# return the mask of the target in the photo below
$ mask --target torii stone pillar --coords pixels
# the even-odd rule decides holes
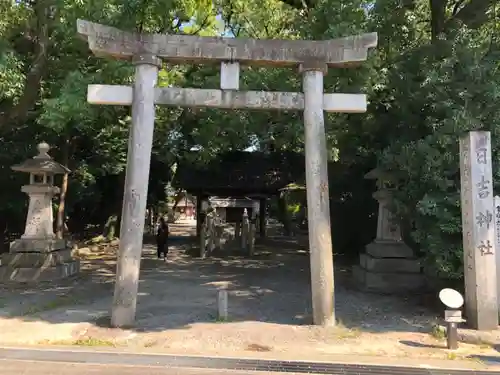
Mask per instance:
[[[174,106],[235,109],[280,110],[303,110],[305,124],[309,233],[313,310],[313,323],[319,325],[333,324],[335,320],[333,308],[333,266],[329,217],[327,159],[323,112],[361,113],[366,111],[366,96],[361,94],[323,94],[323,75],[328,67],[351,67],[366,60],[368,49],[377,46],[377,34],[373,33],[324,41],[278,40],[265,40],[132,33],[78,19],[78,33],[88,41],[90,49],[97,55],[129,60],[139,55],[157,57],[173,63],[208,63],[219,62],[221,66],[220,89],[156,88],[148,81],[145,87],[136,81],[134,88],[123,86],[89,85],[87,102],[98,104],[127,105],[138,103],[132,110],[137,112],[144,95],[147,99],[144,103],[152,117],[152,103]],[[131,326],[134,320],[143,226],[135,220],[140,216],[143,223],[144,210],[143,195],[147,190],[148,178],[141,180],[133,176],[147,176],[147,171],[133,172],[134,165],[129,156],[127,171],[127,185],[124,204],[123,217],[129,215],[122,227],[126,234],[124,244],[120,245],[120,266],[118,270],[112,321],[113,326]],[[303,74],[303,93],[285,92],[239,91],[239,77],[240,63],[299,68]],[[132,127],[146,127],[147,135],[142,136],[145,143],[138,146],[131,142],[128,148],[135,147],[133,154],[145,162],[145,154],[151,151],[149,140],[152,120],[146,115],[147,120],[143,125],[137,116]],[[140,168],[149,170],[149,158]]]
[[[323,325],[335,325],[334,302],[334,291],[333,256],[330,223],[330,206],[328,181],[326,137],[324,123],[324,115],[322,102],[323,92],[323,76],[327,71],[327,65],[323,63],[310,62],[299,65],[303,75],[304,111],[306,174],[307,200],[311,275],[312,293],[313,321],[319,322]]]
[[[161,65],[160,59],[151,54],[135,54],[132,60],[135,66],[134,94],[132,104],[132,124],[129,135],[127,162],[119,246],[117,266],[117,274],[111,319],[112,326],[122,327],[131,325],[135,321],[140,264],[142,253],[144,227],[147,199],[151,155],[153,139],[155,115],[155,89],[157,81],[158,70]]]

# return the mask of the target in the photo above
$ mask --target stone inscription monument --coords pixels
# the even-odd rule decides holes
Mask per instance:
[[[490,132],[482,131],[473,131],[460,138],[461,203],[462,207],[462,225],[463,235],[466,320],[474,328],[480,330],[492,330],[498,328],[497,278],[495,255],[496,247],[494,212],[491,148],[491,137]]]
[[[494,210],[495,232],[495,255],[497,275],[497,302],[499,306],[499,318],[500,316],[500,259],[500,196],[494,196]]]
[[[139,34],[80,20],[77,26],[79,34],[85,39],[96,56],[130,60],[136,67],[134,86],[89,85],[87,102],[99,104],[132,106],[132,126],[130,134],[121,229],[121,237],[111,324],[116,327],[132,325],[135,319],[140,262],[142,247],[151,149],[154,126],[155,104],[186,107],[201,107],[267,110],[300,110],[304,112],[306,169],[313,317],[314,324],[329,325],[335,322],[332,248],[330,226],[326,141],[324,125],[324,112],[366,112],[366,97],[361,94],[324,94],[323,77],[328,68],[349,67],[366,60],[368,49],[377,45],[377,33],[322,41],[280,40],[261,40],[237,38],[203,37],[184,35]],[[303,93],[283,92],[239,91],[239,79],[240,63],[297,68],[303,76]],[[221,67],[220,89],[156,88],[156,82],[161,60],[173,63],[194,63],[198,64],[219,62]]]
[[[387,175],[378,168],[371,171],[364,176],[368,179],[376,179],[378,190],[372,195],[379,203],[377,226],[377,234],[375,240],[366,246],[365,253],[360,254],[360,264],[353,268],[354,277],[363,289],[384,293],[401,292],[420,289],[423,285],[424,281],[419,260],[415,257],[413,251],[403,241],[399,224],[389,209],[391,202],[391,191],[386,185]]]
[[[49,145],[41,142],[38,146],[39,154],[21,164],[13,166],[12,170],[31,174],[29,184],[22,187],[22,191],[29,196],[29,205],[24,234],[18,239],[11,243],[9,253],[2,256],[0,271],[0,280],[8,280],[21,282],[54,280],[72,275],[79,271],[79,261],[72,258],[71,249],[66,240],[56,239],[53,230],[53,213],[52,200],[55,194],[59,193],[59,188],[53,186],[54,175],[68,173],[70,172],[66,167],[56,162],[48,155]]]

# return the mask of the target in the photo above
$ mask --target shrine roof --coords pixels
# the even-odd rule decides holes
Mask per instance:
[[[227,152],[212,160],[204,163],[200,161],[190,162],[186,160],[180,162],[172,183],[172,187],[184,189],[192,193],[225,196],[223,195],[241,196],[262,195],[266,196],[279,194],[280,190],[294,183],[303,183],[305,179],[305,162],[303,154],[288,152],[276,152],[270,153],[238,151]]]

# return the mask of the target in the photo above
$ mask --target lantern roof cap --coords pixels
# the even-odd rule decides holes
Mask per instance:
[[[45,141],[37,145],[38,154],[31,159],[29,159],[22,163],[12,166],[11,169],[15,171],[30,173],[40,173],[59,174],[63,174],[71,172],[68,168],[61,164],[53,160],[51,156],[48,153],[50,147]]]
[[[380,180],[386,180],[390,181],[394,178],[394,174],[379,167],[377,167],[366,173],[364,177],[365,179]]]

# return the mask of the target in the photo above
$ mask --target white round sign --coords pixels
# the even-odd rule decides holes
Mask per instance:
[[[444,288],[446,289],[442,289],[439,293],[439,298],[443,304],[447,306],[449,308],[455,309],[459,309],[464,303],[464,299],[462,295],[457,291],[453,289],[449,288]]]

